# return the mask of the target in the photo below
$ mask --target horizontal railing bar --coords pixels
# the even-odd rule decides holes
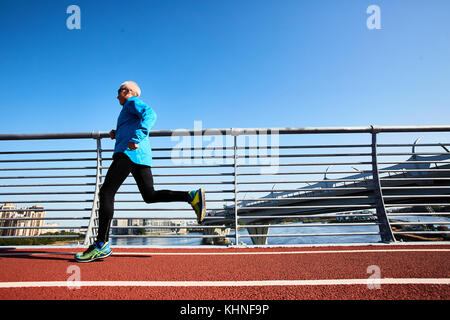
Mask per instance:
[[[343,145],[293,145],[271,146],[264,146],[260,147],[256,146],[236,147],[240,150],[245,149],[247,150],[252,149],[259,149],[263,148],[268,149],[274,148],[281,149],[304,149],[325,148],[329,149],[336,148],[369,148],[372,146],[369,144],[358,144],[354,145],[350,144],[347,144]],[[232,148],[228,150],[233,150],[233,148]]]
[[[408,178],[404,178],[386,177],[382,177],[384,178],[380,178],[380,180],[385,181],[394,181],[392,180],[399,181],[410,181],[421,180],[419,181],[428,180],[443,180],[441,181],[448,180],[446,181],[450,180],[450,178],[429,177],[423,178],[412,178],[414,177]]]
[[[289,128],[285,127],[271,128],[212,128],[200,130],[153,130],[148,134],[153,137],[170,137],[176,134],[177,136],[212,135],[257,135],[262,133],[266,134],[308,134],[341,133],[345,134],[360,133],[407,132],[443,132],[450,131],[450,126],[428,125],[429,126],[371,126],[349,127],[309,127]],[[0,140],[24,140],[57,139],[94,139],[109,138],[109,132],[82,132],[78,133],[57,133],[35,134],[0,134]]]
[[[0,196],[9,195],[20,195],[24,196],[37,195],[71,195],[88,194],[92,194],[95,192],[93,191],[72,192],[67,192],[62,191],[58,192],[35,192],[17,193],[13,193],[15,192],[9,193],[0,193]]]
[[[443,169],[438,168],[434,169],[385,169],[387,170],[380,169],[379,172],[387,173],[388,172],[427,172],[449,172],[450,170],[450,169]]]
[[[1,150],[0,155],[22,154],[41,154],[60,153],[87,153],[91,152],[93,153],[98,151],[94,149],[83,149],[81,150],[43,150],[23,151],[2,151]]]
[[[277,154],[276,156],[272,155],[239,155],[235,156],[239,159],[258,158],[271,158],[275,157],[280,158],[303,157],[351,157],[368,156],[366,157],[373,155],[370,153],[349,153],[347,154]],[[178,156],[156,157],[156,156],[151,159],[155,160],[190,160],[213,159],[234,159],[234,155],[232,156],[227,156],[222,155],[218,156],[190,156],[182,157]],[[112,160],[114,159],[105,157],[103,160]],[[12,160],[6,162],[13,162],[19,160]],[[46,160],[49,161],[54,161],[52,160]]]
[[[251,224],[243,226],[238,226],[238,229],[257,228],[262,228],[266,227],[275,228],[294,228],[298,227],[301,228],[306,227],[304,228],[321,227],[334,227],[338,226],[340,227],[345,226],[343,227],[354,226],[376,226],[380,224],[376,222],[355,222],[353,223],[315,223],[293,224],[292,225],[288,224],[279,225],[273,224],[267,224],[255,225]]]
[[[346,199],[374,199],[374,197],[372,196],[340,196],[330,197],[324,196],[320,196],[318,197],[290,197],[268,198],[247,198],[237,199],[237,201],[261,201],[265,202],[269,201],[288,200],[316,200],[335,199],[339,199],[337,200]]]
[[[388,216],[443,216],[450,215],[450,212],[437,212],[433,213],[427,212],[411,212],[409,213],[387,213]]]
[[[354,222],[356,223],[314,223],[294,224],[272,225],[271,224],[267,225],[253,225],[251,224],[243,226],[242,225],[238,226],[238,229],[257,228],[263,227],[278,228],[282,228],[286,227],[290,228],[301,227],[322,227],[335,226],[333,227],[340,226],[375,226],[379,225],[379,223],[373,222],[363,223],[365,222],[360,223]]]
[[[372,217],[376,218],[376,214],[314,214],[308,215],[273,215],[269,216],[247,215],[238,215],[239,219],[243,220],[254,219],[256,218],[261,219],[267,219],[290,218],[324,218],[347,217]],[[137,220],[141,219],[146,220],[165,220],[169,221],[182,220],[196,220],[196,217],[152,217],[136,216],[131,217],[117,217],[112,220]],[[204,220],[220,220],[227,219],[227,217],[221,216],[206,216]]]
[[[93,202],[93,199],[84,199],[76,200],[78,199],[73,200],[69,200],[60,199],[56,200],[28,200],[22,201],[24,200],[3,201],[0,201],[1,202],[8,203],[12,202],[13,203],[88,203]]]
[[[16,176],[4,177],[0,177],[0,179],[51,179],[70,178],[92,178],[97,176],[95,175],[69,175],[65,176]]]
[[[0,160],[0,163],[12,163],[31,162],[55,162],[74,161],[95,161],[98,159],[94,158],[65,158],[61,159],[25,159],[5,160]]]
[[[336,179],[316,180],[295,180],[289,181],[285,180],[281,181],[239,181],[239,184],[266,184],[270,183],[271,184],[276,183],[274,184],[287,183],[300,183],[321,182],[371,182],[373,178],[368,178],[366,179]],[[450,178],[446,179],[450,181]],[[390,179],[385,179],[388,180]]]
[[[0,236],[0,239],[31,239],[52,238],[77,238],[81,236],[77,234],[74,235],[49,235],[31,236]]]
[[[258,175],[262,176],[281,175],[302,175],[309,174],[314,175],[318,174],[321,175],[328,174],[326,175],[335,174],[354,174],[358,172],[352,171],[335,171],[331,172],[323,171],[313,171],[309,172],[307,171],[305,172],[285,172],[265,173],[260,173],[262,172],[256,173],[238,173],[235,175],[242,176],[253,176]],[[368,171],[362,170],[361,171],[357,173],[372,173],[372,171],[366,170]],[[432,169],[431,171],[437,171]]]
[[[195,217],[149,217],[137,216],[139,217],[133,216],[135,217],[114,217],[113,220],[162,220],[166,221],[186,220],[190,220],[195,221],[198,219]],[[206,220],[221,220],[224,218],[222,217],[215,217],[207,216],[203,219]]]
[[[153,166],[152,164],[152,169],[158,169],[165,168],[163,169],[180,168],[208,168],[227,167],[233,167],[233,164],[218,164],[216,165],[183,165],[177,166],[173,165],[167,166],[162,165],[156,166],[158,165]],[[110,167],[108,166],[102,166],[101,169],[107,169]]]
[[[364,204],[355,204],[353,205],[324,205],[312,206],[308,205],[296,206],[262,206],[252,207],[254,206],[248,207],[238,207],[238,210],[247,209],[255,210],[280,209],[286,210],[289,209],[293,209],[314,208],[365,208],[375,208],[375,206],[374,205]],[[222,210],[224,210],[223,207]]]
[[[232,236],[222,235],[174,235],[170,234],[156,235],[115,235],[113,234],[108,237],[110,238],[229,238]],[[96,236],[92,236],[93,239]]]
[[[250,176],[259,175],[263,176],[278,175],[286,175],[307,174],[321,174],[319,175],[328,174],[346,174],[344,173],[353,174],[357,173],[354,171],[343,171],[325,172],[327,171],[319,172],[287,172],[265,173],[236,173],[236,175],[241,176]],[[228,173],[227,171],[222,173],[209,173],[187,174],[183,173],[175,174],[153,174],[154,177],[167,177],[190,176],[234,176],[233,172]],[[440,170],[436,169],[430,169],[429,172],[442,171],[450,171],[450,169],[444,169]],[[373,172],[368,170],[366,171],[362,171],[359,173],[369,173]],[[105,175],[101,175],[101,177],[106,177],[106,173]],[[420,170],[410,170],[415,172]],[[401,172],[405,172],[407,171],[398,170]],[[128,177],[132,177],[131,173]]]
[[[302,145],[288,145],[276,146],[268,145],[266,146],[237,146],[236,149],[239,150],[259,150],[262,148],[266,150],[277,149],[315,149],[326,148],[330,149],[337,148],[370,148],[372,145]],[[176,148],[152,148],[152,152],[174,152],[207,151],[224,151],[233,152],[235,147],[219,146],[215,147],[198,147]],[[113,152],[113,149],[102,149],[102,152]]]
[[[50,170],[85,170],[96,169],[96,167],[51,167],[39,168],[33,167],[35,168],[1,168],[0,171],[31,171]]]
[[[114,208],[115,211],[192,211],[193,213],[193,209],[191,208],[151,208],[150,206],[147,208]],[[222,207],[220,208],[206,208],[209,210],[224,210],[224,208]],[[143,201],[138,201],[141,202]]]
[[[450,231],[393,231],[393,234],[450,234]]]
[[[145,217],[141,216],[137,217],[135,216],[131,216],[133,217],[114,217],[113,220],[137,220],[141,219],[148,220],[168,220],[166,221],[175,220],[196,220],[196,217]],[[209,217],[205,217],[205,219],[207,218],[211,218]]]
[[[140,203],[144,201],[141,199],[116,199],[115,202],[119,202],[128,203],[128,202],[133,203],[137,202]],[[234,201],[234,199],[205,199],[205,202],[229,202]]]
[[[93,209],[91,208],[69,208],[57,209],[51,208],[53,209],[45,208],[33,208],[31,209],[0,209],[0,212],[20,212],[27,211],[25,212],[32,211],[36,211],[34,212],[41,211],[45,211],[49,212],[54,211],[56,212],[61,211],[90,211]]]
[[[312,214],[310,215],[275,215],[267,216],[247,215],[244,216],[240,214],[239,219],[256,219],[254,218],[263,219],[286,218],[325,218],[346,217],[376,217],[376,215],[374,214],[350,214],[352,215],[346,214]]]
[[[400,153],[377,153],[378,156],[395,156],[406,155],[410,156],[415,155],[421,156],[430,155],[449,155],[449,153],[447,152],[415,152],[417,153],[411,152],[402,152]]]
[[[383,195],[384,198],[421,198],[450,198],[450,195]]]
[[[322,165],[327,166],[334,165],[332,166],[345,165],[371,165],[371,162],[341,162],[337,163],[329,162],[324,162],[320,163],[277,163],[276,166],[320,166]],[[269,167],[274,166],[273,164],[237,164],[238,167]]]
[[[22,227],[0,227],[0,230],[9,230],[24,229],[28,230],[33,229],[41,230],[50,229],[86,229],[89,227],[87,226],[76,226],[78,227],[70,226],[48,226],[34,227],[24,226]]]
[[[11,185],[0,185],[0,187],[10,187],[8,188],[15,187],[59,187],[68,186],[72,187],[77,186],[95,186],[95,183],[83,183],[79,184],[29,184]]]
[[[442,224],[450,224],[450,222],[428,221],[424,222],[390,222],[391,225],[425,225]]]
[[[273,193],[282,192],[289,192],[298,193],[308,191],[316,192],[317,191],[344,191],[342,190],[349,191],[366,191],[371,190],[371,186],[366,187],[345,187],[323,188],[316,188],[294,189],[281,189],[273,190],[269,189],[255,190],[238,190],[239,193],[250,192],[269,192]]]
[[[419,144],[377,144],[377,147],[412,147],[417,146],[415,147],[428,146],[450,146],[450,144],[446,143],[423,143]]]
[[[261,234],[257,234],[247,235],[243,234],[243,235],[239,234],[239,238],[246,237],[295,237],[316,236],[349,236],[370,235],[379,235],[379,233],[375,232],[357,232],[353,233],[332,233],[314,234],[316,233],[310,234]]]
[[[184,176],[182,177],[189,176],[195,177],[204,176],[232,176],[235,174],[231,173],[209,173],[191,174],[185,174],[181,173],[179,174],[152,174],[153,177],[175,177]],[[106,173],[105,175],[99,175],[102,177],[106,177]],[[132,177],[132,175],[127,176],[130,177]]]
[[[220,184],[234,184],[234,182],[232,181],[211,182],[200,182],[197,181],[193,182],[155,182],[154,185],[204,185],[209,184],[213,185]],[[124,183],[121,185],[131,185],[135,186],[137,184],[133,183]]]
[[[90,217],[38,217],[40,218],[34,217],[20,217],[8,218],[0,217],[0,220],[8,221],[27,220],[83,220],[90,219]]]
[[[205,190],[206,195],[207,194],[220,193],[234,193],[234,190],[230,189],[231,190]],[[140,191],[119,191],[115,194],[140,194]]]
[[[316,149],[325,148],[329,149],[338,148],[370,148],[372,145],[364,144],[355,145],[349,144],[344,145],[284,145],[276,146],[272,145],[254,146],[237,146],[236,149],[239,150],[257,150],[262,148],[268,150],[276,148],[277,149]],[[180,152],[185,151],[202,151],[213,150],[227,151],[232,152],[234,149],[234,147],[220,146],[215,147],[198,147],[176,148],[152,148],[152,151],[159,152],[176,151]],[[103,151],[109,152],[113,152],[113,149],[103,149]]]
[[[217,228],[226,229],[231,227],[221,225],[206,226],[200,225],[195,225],[177,226],[173,225],[175,226],[112,226],[109,228],[114,229],[210,229]]]
[[[405,186],[399,187],[395,187],[383,186],[382,188],[385,190],[400,190],[417,189],[421,189],[419,190],[426,189],[430,189],[428,190],[437,189],[450,189],[450,186],[409,186],[403,187]]]
[[[277,146],[275,147],[281,149],[304,148],[306,149],[315,148],[369,148],[372,146],[369,144],[346,144],[344,145],[287,145]],[[201,147],[179,148],[152,148],[152,151],[158,152],[171,151],[175,150],[177,151],[192,150],[190,151],[205,150],[213,150],[234,151],[233,147],[228,147],[225,146],[221,147]],[[377,144],[377,147],[421,147],[450,146],[450,144],[440,143],[424,143],[422,144]],[[259,149],[262,147],[247,146],[243,147],[236,147],[240,150],[243,149],[247,150],[252,149]],[[102,152],[113,152],[115,149],[102,149]],[[274,146],[269,145],[263,147],[267,148],[273,148]],[[95,152],[95,150],[87,150],[91,151]]]
[[[344,165],[371,165],[371,162],[349,162],[331,163],[327,162],[325,163],[278,163],[275,165],[281,167],[286,166],[320,166],[324,165],[328,166],[333,165],[333,166]],[[210,165],[201,166],[201,165],[196,166],[184,165],[159,166],[155,165],[151,168],[169,168],[174,169],[189,168],[193,167],[198,168],[203,168],[216,167],[216,166]],[[237,167],[243,167],[241,168],[250,167],[270,167],[275,166],[272,164],[237,164]],[[234,165],[216,165],[218,166],[227,167],[234,167]],[[108,169],[110,166],[102,166],[101,169]],[[351,172],[356,174],[356,171]],[[108,159],[101,159],[106,161]],[[435,163],[435,161],[431,163]]]
[[[415,161],[405,161],[389,162],[381,161],[377,163],[380,164],[419,164],[432,164],[436,163],[443,164],[449,164],[450,162],[450,161],[444,161],[432,160],[428,161],[422,160],[418,161],[414,160]]]
[[[373,154],[369,153],[344,153],[342,154],[338,153],[336,154],[292,154],[260,155],[261,154],[255,155],[237,155],[237,158],[241,159],[252,158],[269,158],[278,157],[282,158],[301,157],[349,157],[370,156]],[[216,157],[212,156],[211,158],[223,158],[221,157]],[[171,159],[173,158],[168,158]]]
[[[450,204],[450,203],[424,203],[410,204],[406,204],[400,203],[402,204],[385,204],[385,206],[394,207],[406,207],[423,206],[449,206]]]

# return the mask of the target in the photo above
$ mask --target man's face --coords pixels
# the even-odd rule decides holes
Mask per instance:
[[[118,94],[117,98],[119,101],[120,105],[124,105],[124,104],[127,99],[128,92],[129,92],[127,88],[123,86],[121,86],[118,90]]]

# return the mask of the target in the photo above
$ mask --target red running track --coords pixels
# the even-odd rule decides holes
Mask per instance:
[[[73,254],[84,249],[64,248],[0,249],[0,300],[18,299],[47,299],[51,300],[64,299],[89,299],[214,300],[241,300],[358,299],[371,300],[384,299],[407,300],[421,299],[448,300],[450,296],[450,245],[397,245],[253,248],[182,248],[172,249],[150,248],[113,248],[114,254],[105,260],[88,263],[76,263]]]

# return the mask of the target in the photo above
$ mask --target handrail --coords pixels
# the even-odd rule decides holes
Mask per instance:
[[[171,225],[111,226],[112,231],[156,229],[178,230],[176,234],[163,234],[158,237],[176,238],[180,237],[216,240],[234,240],[234,245],[240,245],[240,238],[251,238],[254,244],[265,244],[269,238],[317,236],[379,235],[384,242],[392,242],[411,234],[449,234],[447,230],[431,231],[398,229],[398,227],[420,227],[431,222],[399,222],[397,217],[412,216],[449,216],[449,204],[445,201],[450,195],[450,155],[446,152],[378,152],[376,147],[393,148],[414,146],[441,147],[449,144],[436,143],[410,144],[400,143],[378,144],[376,137],[380,134],[423,132],[450,132],[450,126],[387,126],[243,128],[157,130],[149,132],[151,137],[228,135],[233,137],[231,147],[189,146],[188,151],[195,151],[193,156],[153,156],[155,186],[175,186],[206,185],[208,215],[203,225]],[[0,201],[22,204],[59,204],[57,208],[33,208],[37,212],[91,212],[84,243],[91,243],[97,227],[98,196],[103,170],[109,168],[101,163],[112,160],[109,156],[103,157],[103,153],[110,153],[114,150],[100,145],[101,138],[109,140],[109,132],[94,131],[67,133],[0,134],[0,141],[71,139],[94,139],[98,147],[75,150],[2,150],[0,164]],[[340,144],[333,141],[323,145],[277,145],[278,171],[262,174],[261,169],[272,166],[261,161],[273,155],[258,154],[260,146],[239,145],[238,135],[280,135],[325,134],[366,134],[372,138],[371,143]],[[36,225],[19,225],[17,221],[34,222],[71,219],[68,217],[23,217],[30,208],[2,207],[0,211],[0,239],[33,238],[27,233],[20,236],[2,235],[2,231],[59,229],[63,227]],[[178,204],[167,208],[162,205],[144,207],[120,207],[127,204],[139,202],[140,199],[124,199],[118,198],[116,212],[147,212],[145,216],[129,217],[118,216],[113,220],[128,219],[195,220],[192,216],[164,218],[153,216],[158,212],[176,212],[191,213],[190,207]],[[302,221],[301,228],[324,226],[331,228],[340,228],[337,232],[290,234],[269,234],[268,229],[296,229],[296,225],[282,225],[286,221]],[[45,167],[26,167],[25,163],[44,164],[69,161],[90,162],[89,165],[58,167],[56,163]],[[165,164],[169,160],[205,160],[218,158],[227,163],[187,164]],[[375,226],[380,231],[347,232],[346,227]],[[37,170],[61,171],[57,174],[25,175],[14,172]],[[203,236],[179,235],[182,229],[203,229]],[[195,152],[219,149],[228,153],[218,157]],[[344,168],[330,172],[307,167],[341,166]],[[325,151],[334,148],[350,148],[357,151],[341,153]],[[92,199],[61,199],[79,194],[92,195]],[[73,170],[96,170],[95,174],[69,174]],[[96,152],[96,157],[75,158],[75,154]],[[171,152],[172,148],[153,148],[153,153]],[[38,182],[17,184],[10,181],[30,179]],[[132,234],[115,234],[111,237],[124,238],[138,236]],[[323,149],[324,153],[313,152],[295,153],[309,148],[314,150]],[[120,190],[117,197],[140,192]],[[77,204],[93,203],[90,208],[71,206]],[[445,221],[434,221],[442,228],[449,224]],[[86,217],[81,218],[73,214],[72,220],[86,221]],[[73,179],[88,179],[87,183],[76,183]],[[39,158],[37,154],[48,155],[52,158]],[[57,200],[47,199],[51,196],[61,196]],[[322,180],[310,175],[324,175]],[[405,207],[404,211],[394,212],[399,207]],[[8,215],[15,212],[22,214],[14,217]],[[210,171],[200,172],[194,171],[202,168]],[[136,185],[124,182],[123,187]],[[142,237],[154,238],[158,235],[147,235]],[[371,148],[360,153],[357,149]],[[74,189],[88,186],[89,190]],[[337,162],[335,158],[349,158]],[[178,169],[192,169],[187,173]],[[10,167],[20,163],[22,167]],[[176,169],[176,173],[164,171]],[[58,154],[67,154],[59,159]],[[257,153],[241,154],[248,151]],[[304,222],[312,219],[317,222]],[[248,234],[239,233],[246,230]]]
[[[312,134],[335,133],[357,133],[408,132],[445,132],[450,131],[450,125],[420,125],[418,126],[382,126],[326,127],[296,127],[254,128],[229,128],[193,130],[188,129],[168,130],[152,130],[149,135],[152,137],[158,137],[171,136],[174,134],[181,136],[192,136],[196,134],[207,135],[223,135],[227,134],[236,135],[253,135],[262,132],[274,131],[280,134]],[[109,138],[109,132],[96,131],[91,132],[63,133],[5,134],[0,134],[0,140],[25,140],[58,139],[88,139]]]

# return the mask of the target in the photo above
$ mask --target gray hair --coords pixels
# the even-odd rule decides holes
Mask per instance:
[[[141,95],[141,90],[137,84],[138,83],[136,83],[132,81],[127,81],[121,84],[121,88],[122,86],[126,88],[133,93],[138,97]]]

